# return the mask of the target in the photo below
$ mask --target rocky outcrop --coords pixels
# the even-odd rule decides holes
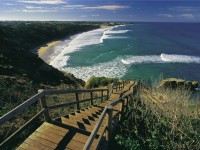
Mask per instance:
[[[160,87],[169,88],[174,88],[172,89],[177,88],[184,88],[194,90],[196,88],[198,88],[198,82],[196,81],[188,81],[180,79],[174,78],[168,78],[163,80],[162,80],[160,84]]]

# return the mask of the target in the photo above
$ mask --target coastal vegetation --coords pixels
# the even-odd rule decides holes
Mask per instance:
[[[37,90],[47,88],[59,89],[70,88],[92,88],[108,86],[119,81],[118,79],[99,77],[91,77],[87,83],[77,78],[72,74],[62,72],[47,64],[35,54],[32,53],[32,50],[47,42],[60,39],[85,31],[98,28],[101,26],[114,25],[111,23],[104,23],[50,22],[1,22],[0,25],[0,117],[38,92]],[[199,126],[200,108],[199,96],[194,92],[198,85],[196,81],[188,81],[173,78],[150,83],[142,82],[138,88],[134,103],[128,109],[127,114],[117,128],[113,138],[113,142],[110,147],[116,147],[119,149],[198,149],[200,146],[200,131]],[[34,107],[30,108],[0,128],[0,141],[9,136],[41,109],[39,103],[35,103]],[[46,97],[48,105],[65,103],[77,97],[73,94],[66,96],[58,96]],[[42,120],[38,119],[35,123],[29,130],[20,136],[21,141],[41,124]],[[66,109],[62,109],[52,112],[52,118],[58,117],[59,115],[68,113],[76,108],[70,107]],[[79,97],[87,99],[90,98],[91,94],[83,94]],[[96,94],[91,96],[99,97],[100,95]],[[81,108],[85,106],[82,103]],[[99,100],[95,103],[100,103]]]
[[[111,84],[111,83],[115,83],[114,84],[118,82],[120,80],[113,78],[100,77],[96,77],[92,76],[89,80],[88,78],[88,82],[87,80],[85,87],[86,85],[86,88],[94,88],[98,87],[107,86]]]
[[[5,108],[11,108],[9,107],[4,107],[11,101],[12,105],[17,105],[24,100],[32,95],[36,93],[39,88],[56,88],[62,87],[75,88],[80,87],[85,85],[84,81],[76,78],[71,74],[62,72],[45,63],[45,62],[36,55],[32,53],[32,50],[47,42],[54,40],[61,39],[71,35],[77,34],[77,33],[94,29],[101,27],[97,23],[93,23],[57,22],[1,22],[0,25],[0,84],[1,92],[0,96],[1,106],[1,114],[6,112]]]
[[[101,25],[106,26],[111,24],[103,23],[79,22],[0,22],[0,116],[2,116],[6,113],[14,108],[38,92],[38,89],[52,88],[54,89],[79,88],[83,88],[85,84],[83,80],[76,78],[73,74],[67,73],[62,72],[55,68],[47,64],[37,55],[32,52],[32,50],[50,41],[59,40],[81,32],[83,32],[101,27]],[[37,103],[31,108],[21,114],[20,117],[15,118],[10,122],[0,128],[1,141],[10,135],[15,131],[29,119],[38,112],[39,104]],[[67,101],[72,97],[65,98],[60,96],[59,100],[62,101],[64,100]],[[48,100],[56,103],[57,99],[52,100]],[[53,112],[53,114],[55,117],[57,112]],[[20,139],[23,139],[24,135],[23,133]],[[36,124],[41,121],[39,119]],[[38,125],[34,125],[34,129]]]
[[[193,92],[189,89],[182,86],[176,88],[162,87],[158,86],[166,79],[161,81],[155,81],[150,84],[144,83],[146,82],[141,83],[135,98],[134,104],[128,108],[128,112],[125,118],[118,127],[117,131],[114,136],[113,143],[114,145],[111,144],[111,147],[115,145],[119,149],[134,149],[138,150],[143,149],[158,149],[156,150],[165,149],[198,149],[200,146],[200,135],[199,124],[200,108],[199,95]]]

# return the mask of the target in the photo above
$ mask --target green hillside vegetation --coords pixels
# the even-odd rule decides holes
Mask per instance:
[[[0,22],[0,117],[32,96],[37,93],[38,89],[53,88],[53,89],[76,88],[83,88],[86,83],[82,80],[76,78],[73,74],[67,73],[62,72],[51,66],[47,64],[35,54],[32,53],[33,50],[48,42],[65,38],[74,35],[78,33],[87,31],[105,26],[115,25],[115,23],[105,23],[79,22]],[[0,128],[0,141],[1,141],[10,135],[26,122],[40,110],[40,106],[37,102],[32,108],[28,109],[19,116],[10,122],[9,122]],[[64,96],[59,98],[60,101],[68,101],[74,97],[68,97],[67,100]],[[58,100],[56,99],[51,100],[47,96],[47,99],[53,103],[56,103]],[[52,114],[56,116],[57,112],[56,111]],[[22,133],[21,140],[25,137]],[[42,123],[38,119],[38,124]],[[66,114],[66,111],[60,110]],[[34,125],[33,128],[37,127],[37,125]]]
[[[138,92],[135,98],[134,104],[128,108],[128,114],[118,127],[118,129],[114,136],[113,142],[110,149],[113,149],[113,145],[117,149],[126,149],[137,150],[150,149],[154,150],[169,149],[199,149],[200,145],[200,127],[199,129],[200,121],[200,111],[199,93],[194,93],[189,89],[184,88],[186,87],[170,88],[163,88],[159,87],[160,82],[155,82],[151,85],[144,83],[138,88]]]
[[[11,100],[13,104],[14,103],[19,104],[24,98],[24,100],[32,95],[32,94],[37,92],[38,88],[55,88],[59,86],[63,87],[74,88],[84,86],[84,81],[76,78],[72,74],[68,73],[64,73],[58,70],[47,64],[41,59],[36,55],[31,52],[34,49],[45,43],[50,41],[64,38],[68,36],[93,29],[99,28],[99,25],[96,23],[88,23],[48,22],[1,22],[0,25],[0,86],[1,90],[0,97],[1,106],[0,110],[4,108],[7,103]],[[10,96],[7,96],[9,92]],[[16,94],[19,95],[21,96],[16,96]]]
[[[52,67],[43,62],[38,56],[32,54],[31,50],[45,43],[50,41],[59,39],[85,31],[91,30],[92,29],[99,28],[99,26],[94,24],[78,23],[70,23],[48,22],[21,22],[17,23],[1,23],[0,26],[0,57],[0,64],[1,75],[16,76],[18,75],[29,79],[32,81],[39,83],[43,83],[49,85],[58,85],[63,82],[64,83],[71,84],[75,85],[75,83],[67,76],[63,73]]]
[[[85,87],[86,85],[86,88],[94,88],[98,87],[107,86],[111,84],[112,83],[117,83],[118,81],[118,79],[112,78],[100,77],[96,77],[92,76],[89,80],[88,78],[88,82],[87,80]]]

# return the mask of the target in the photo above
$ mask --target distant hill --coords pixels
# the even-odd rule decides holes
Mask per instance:
[[[0,75],[3,75],[21,78],[26,78],[38,84],[42,83],[46,85],[58,85],[62,83],[69,84],[78,85],[82,85],[83,81],[75,78],[73,75],[64,73],[52,67],[47,64],[36,55],[32,54],[31,50],[45,43],[50,41],[59,39],[85,31],[98,28],[100,26],[93,23],[78,23],[56,22],[1,22],[0,25]]]

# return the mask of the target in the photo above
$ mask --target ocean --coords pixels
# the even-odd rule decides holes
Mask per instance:
[[[188,80],[195,80],[200,82],[200,23],[134,23],[130,25],[118,26],[94,30],[77,35],[70,39],[65,40],[53,48],[54,50],[54,54],[51,60],[50,64],[60,70],[72,73],[77,77],[86,80],[92,76],[102,76],[132,80],[140,78],[147,79],[157,78],[162,74],[165,78],[171,77],[180,78]]]

